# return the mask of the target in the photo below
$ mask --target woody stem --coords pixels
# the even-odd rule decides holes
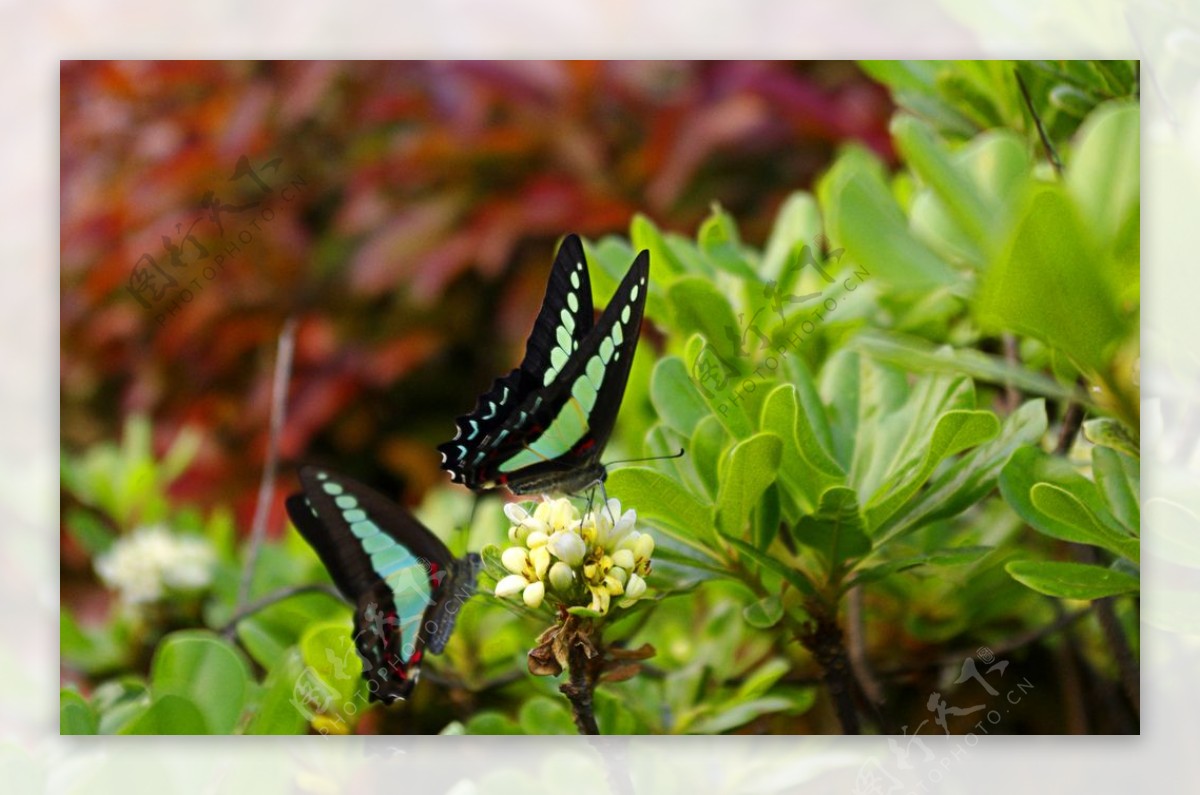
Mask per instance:
[[[568,681],[560,686],[560,690],[567,698],[571,705],[574,720],[580,735],[596,735],[600,733],[594,714],[593,694],[596,682],[596,671],[595,660],[589,658],[584,644],[577,642],[571,643],[568,653]]]

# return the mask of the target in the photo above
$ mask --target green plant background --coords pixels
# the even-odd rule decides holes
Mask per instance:
[[[885,698],[872,706],[859,702],[868,730],[893,731],[929,718],[925,699],[936,690],[960,706],[986,701],[976,682],[950,685],[965,658],[991,647],[1011,662],[1004,676],[1035,682],[1037,691],[995,730],[1010,733],[1137,732],[1138,716],[1119,652],[1137,655],[1138,536],[1139,120],[1136,64],[1124,62],[995,62],[865,62],[860,69],[894,101],[889,148],[843,140],[813,180],[792,185],[764,225],[741,222],[754,203],[711,183],[691,186],[704,211],[682,233],[629,206],[619,233],[590,235],[586,242],[596,303],[603,306],[637,250],[651,250],[652,280],[643,335],[607,458],[665,455],[684,446],[684,459],[614,468],[606,486],[657,538],[652,599],[606,627],[606,641],[658,650],[641,675],[597,689],[597,717],[603,733],[839,732],[819,661],[799,639],[815,616],[833,617]],[[165,428],[146,412],[131,411],[111,439],[83,420],[79,444],[63,433],[64,573],[75,575],[136,526],[157,523],[211,541],[218,560],[211,589],[131,615],[97,599],[86,575],[64,576],[62,732],[67,733],[298,733],[302,732],[557,733],[575,730],[555,681],[525,673],[525,655],[544,626],[484,593],[467,604],[444,657],[431,658],[413,700],[397,710],[368,709],[349,640],[351,609],[317,592],[279,603],[240,623],[232,639],[218,633],[233,614],[244,557],[244,506],[221,504],[195,473],[214,466],[213,442],[173,417]],[[417,514],[458,552],[504,541],[506,525],[499,503],[441,485],[427,490]],[[329,577],[298,535],[282,528],[262,549],[251,588],[255,596]],[[421,322],[460,331],[462,286],[451,287]],[[449,400],[425,384],[447,370],[436,362],[400,375],[391,390]],[[299,369],[339,356],[317,326],[301,332]],[[337,696],[319,716],[295,708],[297,682],[314,681]],[[261,350],[235,355],[228,367],[268,379],[270,342],[260,336]],[[340,437],[309,450],[331,458],[357,431],[339,418]],[[540,288],[532,279],[515,311],[530,314]],[[1043,142],[1020,92],[1019,73],[1045,131]],[[1082,693],[1102,693],[1079,712],[1063,709]],[[365,317],[350,335],[378,336],[380,327]],[[329,248],[317,259],[336,274],[340,252]],[[391,461],[415,455],[411,444],[391,447]],[[64,401],[78,382],[68,366],[63,375]],[[474,387],[451,400],[466,409]],[[414,464],[403,479],[424,486]],[[299,440],[284,455],[300,458]]]

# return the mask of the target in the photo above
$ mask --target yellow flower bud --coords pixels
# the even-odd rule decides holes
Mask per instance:
[[[557,561],[551,567],[548,573],[548,579],[554,589],[560,592],[565,592],[570,589],[574,582],[575,578],[574,570],[568,564],[562,561]]]
[[[541,605],[545,595],[545,587],[543,582],[538,581],[528,585],[523,592],[523,599],[525,604],[529,607],[535,609]]]
[[[540,531],[531,532],[526,538],[525,543],[528,548],[533,549],[545,545],[549,539],[547,533]]]
[[[635,563],[635,557],[633,552],[628,549],[619,549],[611,555],[612,559],[615,566],[628,570],[633,570]]]
[[[515,574],[523,574],[526,568],[529,564],[529,554],[523,547],[509,547],[503,551],[501,558],[504,566],[507,570]]]
[[[529,583],[524,576],[517,574],[512,574],[501,579],[497,584],[495,588],[495,595],[502,598],[514,595],[524,589]]]
[[[549,568],[551,561],[551,556],[550,551],[544,544],[533,549],[529,553],[529,559],[533,566],[536,578],[540,580],[544,578]]]

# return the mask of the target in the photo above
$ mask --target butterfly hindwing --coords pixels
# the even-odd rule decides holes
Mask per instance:
[[[285,504],[294,524],[325,564],[340,592],[356,607],[354,637],[373,700],[392,701],[406,697],[415,682],[425,647],[437,654],[452,630],[457,609],[450,613],[445,606],[453,599],[464,601],[473,592],[478,565],[478,555],[457,561],[438,538],[398,505],[353,479],[318,468],[306,467],[299,472],[304,494],[291,495]]]
[[[585,308],[590,311],[591,305],[555,293],[562,285],[561,273],[575,258],[562,253],[578,239],[571,236],[561,250],[523,365],[498,382],[472,413],[460,418],[457,439],[442,446],[445,468],[474,490],[506,486],[517,494],[544,491],[576,492],[605,476],[599,457],[609,437],[620,406],[637,342],[648,288],[649,254],[641,251],[597,323],[578,321],[569,340],[560,327],[547,355],[547,319],[554,316],[546,307]],[[506,401],[498,418],[481,417],[481,408],[492,406],[491,399],[500,385],[513,387],[515,398]],[[577,283],[587,287],[586,264],[582,262],[582,247],[577,247],[581,276]],[[540,372],[527,372],[529,363],[545,365]]]

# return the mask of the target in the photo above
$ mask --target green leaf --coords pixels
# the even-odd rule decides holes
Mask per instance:
[[[829,236],[836,244],[845,248],[848,257],[894,288],[909,291],[922,291],[958,283],[959,277],[953,269],[911,233],[907,220],[884,181],[878,162],[861,150],[847,150],[829,171],[819,190]]]
[[[1140,452],[1139,443],[1135,435],[1129,432],[1124,424],[1115,419],[1107,418],[1099,418],[1085,421],[1082,425],[1084,436],[1095,445],[1111,448],[1135,459],[1140,459]]]
[[[1119,531],[1120,526],[1104,506],[1096,485],[1076,471],[1068,462],[1030,446],[1015,452],[1000,474],[999,483],[1002,495],[1020,517],[1040,532],[1051,537],[1073,542],[1096,545],[1136,561],[1139,553],[1137,540]]]
[[[728,457],[728,466],[721,467],[724,477],[720,484],[716,519],[718,528],[724,533],[733,534],[741,533],[747,524],[751,510],[758,502],[763,493],[776,478],[781,456],[782,443],[779,437],[771,433],[759,433],[735,445]]]
[[[856,570],[854,578],[846,584],[847,588],[874,582],[885,578],[893,574],[924,566],[945,567],[974,563],[992,551],[993,547],[979,546],[949,548],[915,556],[901,558],[863,567]]]
[[[871,548],[871,543],[865,532],[855,490],[845,487],[832,487],[821,495],[818,509],[814,514],[802,517],[792,530],[792,535],[796,542],[816,551],[823,562],[827,573],[843,568],[848,560],[865,555]]]
[[[1004,250],[985,272],[978,298],[976,316],[983,327],[995,331],[1012,331],[1036,338],[1067,353],[1077,365],[1093,373],[1107,370],[1112,348],[1126,336],[1133,319],[1118,311],[1118,300],[1107,280],[1096,276],[1102,256],[1070,200],[1059,186],[1042,186],[1031,192]]]
[[[760,423],[762,430],[772,433],[782,440],[779,477],[802,505],[810,508],[815,506],[820,493],[829,486],[842,483],[843,476],[838,465],[819,444],[811,432],[801,433],[798,421],[799,411],[796,388],[791,384],[781,384],[771,391],[764,402]]]
[[[293,647],[286,652],[267,675],[260,701],[254,710],[252,718],[246,730],[246,734],[265,735],[292,735],[304,733],[311,717],[301,711],[302,704],[297,704],[296,690],[305,672],[303,660],[298,648]]]
[[[498,581],[510,573],[503,564],[501,550],[499,546],[495,544],[486,544],[482,549],[480,553],[482,559],[485,572],[494,579]]]
[[[269,606],[240,621],[237,626],[237,636],[242,645],[256,663],[269,670],[277,665],[291,647],[295,646],[306,629],[315,622],[350,615],[348,606],[324,593],[305,593]]]
[[[793,706],[790,700],[780,697],[766,697],[747,701],[735,702],[731,705],[722,708],[714,714],[696,722],[689,727],[690,733],[718,734],[741,726],[760,716],[789,709]]]
[[[636,508],[640,518],[667,533],[677,540],[703,553],[714,560],[719,558],[711,551],[717,546],[713,521],[713,506],[663,474],[645,467],[623,467],[610,474],[607,480],[607,491],[620,499],[623,505]]]
[[[358,654],[353,639],[352,625],[344,620],[315,623],[307,629],[301,638],[299,646],[304,663],[336,697],[333,710],[340,713],[344,705],[353,703],[360,694],[360,687],[365,687],[362,677],[362,660]]]
[[[1088,118],[1078,132],[1073,156],[1066,169],[1066,185],[1076,203],[1082,210],[1091,232],[1111,247],[1117,237],[1138,222],[1141,189],[1140,180],[1140,111],[1137,105],[1129,102],[1115,102],[1096,109]]]
[[[775,657],[760,665],[751,673],[747,677],[738,689],[736,699],[741,700],[754,699],[764,695],[786,674],[791,671],[792,667],[787,660]]]
[[[668,298],[674,314],[675,325],[686,334],[699,332],[724,360],[736,366],[737,354],[737,343],[741,336],[740,326],[728,298],[710,279],[693,276],[685,276],[676,280],[668,289]]]
[[[702,420],[711,414],[709,407],[690,378],[685,366],[680,358],[671,356],[660,360],[654,368],[650,386],[651,399],[659,418],[668,426],[685,436],[690,436]]]
[[[561,699],[553,699],[543,696],[534,696],[521,705],[518,715],[518,722],[523,732],[528,735],[576,735],[577,730],[570,712]]]
[[[1001,426],[998,418],[991,411],[976,411],[957,410],[947,412],[938,418],[922,463],[916,471],[897,481],[888,484],[871,498],[866,509],[868,531],[876,528],[903,506],[931,476],[934,470],[944,459],[993,439],[998,435]]]
[[[120,734],[141,735],[199,735],[220,733],[214,731],[206,713],[205,706],[191,698],[175,694],[167,693],[155,697],[150,707],[122,729]]]
[[[1092,450],[1093,466],[1093,474],[1108,506],[1117,520],[1134,536],[1140,536],[1140,468],[1139,461],[1113,449],[1096,446]]]
[[[467,721],[464,727],[465,733],[475,735],[518,735],[522,733],[520,727],[515,721],[496,711],[483,711],[475,714]]]
[[[767,549],[778,535],[781,523],[782,509],[779,482],[772,482],[766,490],[758,503],[754,508],[751,515],[752,533],[752,541],[759,549]]]
[[[747,262],[742,254],[740,240],[734,220],[715,203],[709,215],[701,225],[697,235],[697,241],[701,250],[714,268],[734,275],[742,279],[753,281],[757,279],[757,275]]]
[[[1063,562],[1021,560],[1008,562],[1004,568],[1013,578],[1035,591],[1051,596],[1070,599],[1091,600],[1126,593],[1137,592],[1140,587],[1139,579],[1123,572],[1086,564]]]
[[[911,371],[967,376],[974,380],[1000,385],[1012,385],[1024,393],[1064,400],[1075,400],[1092,407],[1094,403],[1083,390],[1066,387],[1054,379],[971,348],[957,349],[947,345],[936,346],[918,338],[892,332],[887,335],[865,331],[852,340],[851,346],[868,354],[876,360]]]
[[[784,201],[777,213],[764,250],[763,259],[759,271],[761,278],[767,280],[778,280],[783,276],[785,268],[791,260],[792,253],[797,245],[813,241],[820,232],[821,226],[819,207],[810,193],[800,191],[792,194]]]
[[[710,497],[715,497],[719,487],[718,470],[719,461],[729,437],[727,432],[719,419],[711,414],[704,418],[696,425],[688,451],[696,471],[707,490]]]
[[[1057,522],[1072,527],[1082,542],[1102,547],[1137,562],[1140,555],[1138,540],[1115,531],[1102,523],[1083,501],[1066,489],[1051,483],[1036,483],[1031,489],[1029,497],[1034,508]]]
[[[743,556],[748,558],[759,566],[779,576],[795,587],[799,591],[808,596],[816,596],[817,592],[813,584],[803,573],[784,564],[767,553],[760,551],[751,545],[741,540],[722,533],[724,540],[732,546]]]
[[[923,526],[955,516],[973,506],[995,487],[997,477],[1017,449],[1039,442],[1046,431],[1047,421],[1044,400],[1038,399],[1026,403],[1006,419],[997,437],[969,452],[940,471],[910,503],[874,530],[873,542],[878,548]]]
[[[60,735],[94,735],[98,733],[99,727],[99,720],[95,711],[83,696],[73,690],[63,689],[60,692]]]
[[[165,696],[176,696],[195,704],[203,718],[209,734],[231,734],[236,727],[246,701],[250,679],[249,666],[239,651],[227,641],[212,633],[204,631],[181,631],[168,635],[157,648],[151,667],[151,688],[157,703]]]
[[[768,629],[782,620],[784,610],[780,596],[772,594],[762,598],[743,609],[743,617],[748,624],[759,629]]]
[[[640,213],[636,213],[631,220],[630,227],[630,240],[634,249],[638,251],[645,249],[649,251],[651,261],[656,271],[661,268],[672,274],[682,274],[689,270],[681,261],[667,244],[659,230],[649,218]]]
[[[892,119],[891,131],[898,148],[909,166],[934,192],[960,228],[980,252],[990,249],[996,209],[986,203],[962,166],[955,161],[927,125],[908,114],[899,114]]]
[[[97,687],[92,696],[92,705],[99,715],[99,734],[118,734],[127,726],[150,707],[152,699],[149,689],[142,680],[130,677],[106,682]]]

